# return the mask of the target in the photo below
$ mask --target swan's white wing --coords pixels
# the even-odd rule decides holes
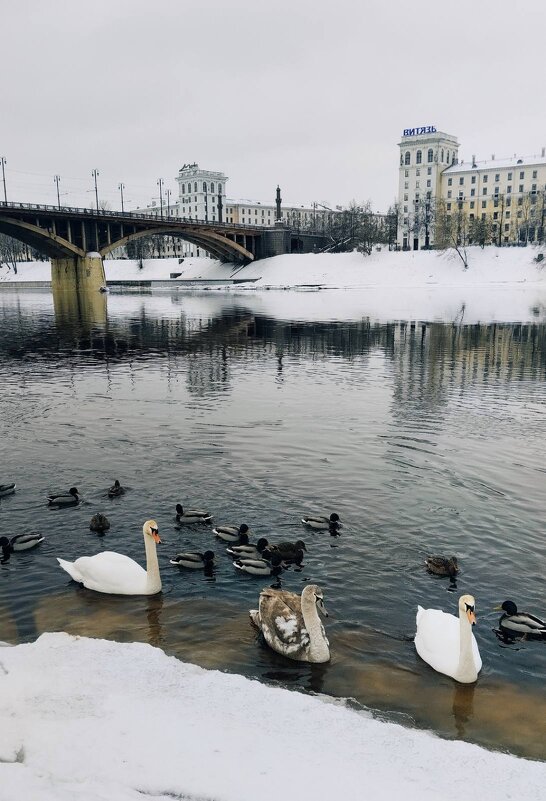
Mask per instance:
[[[259,613],[261,629],[267,643],[278,652],[292,658],[301,657],[309,647],[309,636],[304,624],[301,608],[301,598],[296,594],[282,591],[266,590],[260,594]]]
[[[458,668],[460,653],[460,626],[458,618],[450,614],[434,609],[424,609],[418,606],[417,619],[417,630],[414,641],[417,652],[421,658],[437,671],[453,677]]]
[[[145,593],[147,577],[146,571],[136,562],[127,556],[114,552],[103,552],[91,557],[81,557],[75,560],[73,567],[81,579],[75,579],[81,581],[85,587],[99,592],[115,594],[136,594]]]

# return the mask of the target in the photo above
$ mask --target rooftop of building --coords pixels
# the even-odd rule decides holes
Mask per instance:
[[[493,155],[490,160],[470,160],[466,162],[463,160],[458,163],[452,165],[444,170],[443,174],[449,173],[450,174],[499,169],[515,168],[529,166],[535,166],[546,165],[546,154],[543,148],[541,155],[519,156],[515,154],[509,158],[496,159]]]

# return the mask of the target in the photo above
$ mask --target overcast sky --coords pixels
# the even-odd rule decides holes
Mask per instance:
[[[133,0],[0,0],[2,89],[0,156],[5,156],[8,200],[56,202],[55,174],[60,175],[61,201],[68,205],[91,205],[94,199],[92,169],[98,169],[99,197],[119,209],[118,182],[124,182],[127,207],[145,204],[158,197],[158,177],[175,196],[177,170],[187,161],[228,174],[228,196],[272,202],[278,184],[287,203],[339,205],[370,199],[375,210],[385,211],[398,190],[398,144],[403,128],[430,125],[459,137],[461,158],[537,154],[546,143],[545,0],[528,0],[523,6],[509,0],[415,0],[406,4],[389,0]]]

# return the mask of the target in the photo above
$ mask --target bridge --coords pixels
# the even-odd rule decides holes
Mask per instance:
[[[108,253],[138,238],[156,235],[178,236],[209,252],[212,256],[221,260],[247,263],[256,259],[293,252],[309,252],[326,245],[326,237],[320,233],[296,231],[282,223],[269,227],[198,220],[176,217],[157,217],[139,213],[33,204],[0,202],[0,232],[22,241],[50,258],[53,285],[97,288],[105,283],[103,259]]]

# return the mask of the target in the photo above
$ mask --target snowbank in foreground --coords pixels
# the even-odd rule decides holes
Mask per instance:
[[[36,799],[43,801],[142,801],[143,797],[205,801],[285,801],[381,800],[501,801],[505,799],[539,799],[546,780],[546,766],[460,742],[447,742],[427,733],[377,721],[365,715],[315,697],[266,686],[243,677],[208,671],[179,661],[150,646],[136,643],[124,644],[57,634],[44,634],[34,644],[0,647],[0,797],[5,801]]]
[[[366,257],[358,253],[286,255],[262,260],[242,267],[209,259],[186,259],[180,264],[177,259],[148,259],[141,270],[137,261],[125,260],[104,261],[107,281],[144,281],[171,280],[175,283],[188,280],[209,281],[244,279],[252,281],[244,287],[256,289],[267,287],[294,287],[312,285],[335,288],[380,287],[473,287],[491,284],[503,285],[532,283],[546,287],[546,260],[538,264],[533,261],[539,251],[535,247],[517,248],[468,248],[469,268],[465,270],[459,257],[452,251],[390,252],[383,250]],[[25,281],[50,281],[50,263],[21,263],[17,275],[0,267],[0,282]],[[181,274],[178,278],[170,279],[170,274]]]

